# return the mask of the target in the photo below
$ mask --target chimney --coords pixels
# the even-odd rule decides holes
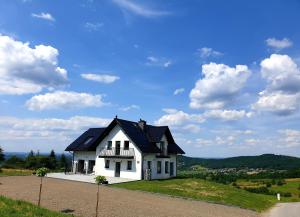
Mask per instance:
[[[145,130],[146,122],[145,120],[140,119],[138,123],[138,126],[143,130]]]

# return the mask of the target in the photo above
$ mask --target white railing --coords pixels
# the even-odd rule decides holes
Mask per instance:
[[[101,150],[100,155],[99,153],[99,157],[119,157],[117,156],[126,157],[133,157],[135,156],[134,149],[132,148],[127,149],[121,148],[119,149],[113,148],[109,149],[105,149]]]

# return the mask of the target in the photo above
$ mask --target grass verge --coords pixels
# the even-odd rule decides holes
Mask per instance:
[[[14,200],[1,196],[0,197],[0,216],[7,217],[66,217],[71,215],[69,215],[64,214],[48,210],[44,208],[41,208],[37,206],[27,202],[18,200]]]
[[[139,190],[176,196],[198,200],[200,200],[228,205],[238,206],[239,207],[249,209],[260,212],[265,210],[273,206],[276,202],[276,197],[274,196],[251,193],[241,189],[238,189],[230,185],[226,185],[200,179],[186,178],[188,179],[174,179],[164,180],[142,181],[130,182],[111,185],[114,187],[118,187],[133,190]]]

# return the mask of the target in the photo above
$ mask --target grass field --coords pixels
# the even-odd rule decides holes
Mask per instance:
[[[165,180],[143,181],[132,182],[116,184],[112,186],[134,190],[139,190],[157,193],[167,194],[169,195],[195,199],[196,200],[200,200],[241,207],[242,208],[251,209],[260,212],[269,208],[275,204],[276,200],[275,196],[266,195],[251,193],[241,189],[238,189],[230,185],[225,185],[209,181],[198,179],[186,178],[188,179],[173,179]]]
[[[30,175],[34,172],[32,170],[18,169],[8,169],[2,168],[0,172],[0,176],[21,176]]]
[[[300,178],[296,178],[292,179],[285,179],[286,184],[279,186],[275,184],[268,188],[270,190],[274,192],[286,192],[291,193],[291,197],[281,197],[282,202],[299,202],[300,200]],[[260,180],[238,180],[237,185],[241,187],[241,188],[248,187],[253,188],[265,186],[264,182],[271,182],[271,179],[262,179]]]
[[[37,207],[37,206],[27,202],[16,200],[9,199],[5,197],[1,196],[0,197],[0,216],[3,217],[66,217],[71,215],[68,215],[52,211],[42,208]]]

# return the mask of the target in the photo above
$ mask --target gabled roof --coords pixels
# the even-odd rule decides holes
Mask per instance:
[[[159,126],[145,125],[145,128],[143,129],[139,126],[137,122],[134,122],[117,118],[116,118],[105,128],[93,128],[96,129],[102,129],[99,134],[95,140],[91,141],[87,148],[86,145],[80,145],[79,143],[83,144],[88,138],[89,134],[85,134],[91,130],[91,129],[87,131],[77,139],[68,147],[67,147],[66,151],[79,151],[78,148],[81,151],[91,151],[96,150],[96,148],[99,144],[110,132],[114,127],[118,125],[124,132],[137,146],[143,153],[160,153],[160,149],[156,145],[156,143],[160,142],[163,135],[166,135],[168,142],[168,149],[169,153],[184,154],[184,152],[175,142],[168,127],[166,126]],[[77,144],[75,150],[73,150],[73,143]]]

